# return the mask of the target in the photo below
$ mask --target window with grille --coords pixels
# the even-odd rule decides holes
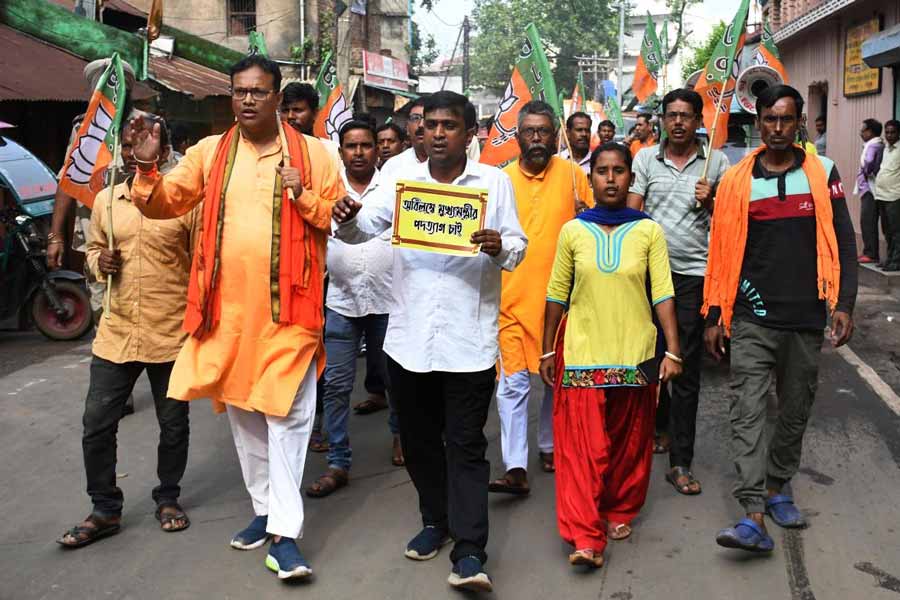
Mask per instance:
[[[227,0],[227,4],[228,12],[227,16],[228,30],[228,35],[233,36],[247,35],[251,31],[256,31],[256,0]]]

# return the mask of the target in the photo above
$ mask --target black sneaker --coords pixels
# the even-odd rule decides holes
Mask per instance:
[[[449,542],[450,538],[446,530],[433,526],[426,526],[409,542],[405,551],[405,556],[410,559],[422,561],[428,560],[434,558],[438,553],[441,547]]]
[[[477,558],[473,556],[468,556],[461,559],[455,563],[448,578],[448,582],[453,588],[464,590],[490,592],[492,591],[492,583],[489,577],[483,568],[481,561]]]

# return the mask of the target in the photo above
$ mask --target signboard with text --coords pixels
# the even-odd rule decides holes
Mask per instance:
[[[844,82],[843,95],[848,97],[879,93],[881,89],[881,68],[869,68],[863,61],[861,50],[863,42],[880,31],[881,27],[881,18],[877,16],[847,29],[844,56]]]
[[[408,73],[408,64],[388,56],[384,56],[373,52],[363,51],[364,84],[405,92],[409,90]]]
[[[470,242],[471,234],[483,229],[488,193],[486,189],[402,180],[396,183],[396,201],[394,214],[392,246],[460,256],[476,256],[479,251],[479,246]]]

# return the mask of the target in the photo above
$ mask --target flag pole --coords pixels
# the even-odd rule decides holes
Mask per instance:
[[[577,186],[577,180],[575,170],[575,164],[573,158],[573,149],[567,136],[564,118],[560,116],[560,119],[562,134],[564,140],[569,154],[569,161],[571,169],[573,191],[573,195],[575,199],[575,212],[578,213],[578,208],[579,204],[584,204],[578,195]]]
[[[110,175],[109,192],[107,200],[106,211],[107,222],[106,231],[108,250],[112,252],[115,248],[113,222],[113,212],[114,190],[116,183],[116,172],[117,174],[116,162],[120,152],[119,148],[120,144],[118,131],[114,132],[113,151],[113,158],[110,170]],[[107,320],[111,318],[111,302],[113,278],[111,274],[107,274],[106,279],[106,293],[104,299],[104,316]]]
[[[279,135],[281,140],[284,166],[290,166],[291,158],[283,123],[280,113],[276,113],[276,118],[278,126]],[[294,189],[289,187],[287,191],[289,199],[293,202],[295,201]]]

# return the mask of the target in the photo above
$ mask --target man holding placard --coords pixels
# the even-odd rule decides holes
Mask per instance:
[[[443,544],[455,539],[449,584],[462,589],[491,590],[491,582],[483,567],[488,533],[487,491],[490,466],[485,457],[487,442],[483,432],[494,387],[501,280],[501,270],[512,271],[524,258],[527,241],[519,222],[510,178],[498,169],[466,159],[466,149],[476,129],[475,109],[465,96],[443,90],[427,98],[424,104],[424,141],[428,160],[404,173],[406,180],[385,183],[384,190],[364,206],[346,197],[335,205],[333,216],[339,224],[335,236],[349,243],[360,243],[394,227],[393,301],[383,348],[388,357],[388,370],[400,419],[401,437],[408,471],[418,491],[424,529],[409,542],[405,555],[417,561],[435,557]]]

